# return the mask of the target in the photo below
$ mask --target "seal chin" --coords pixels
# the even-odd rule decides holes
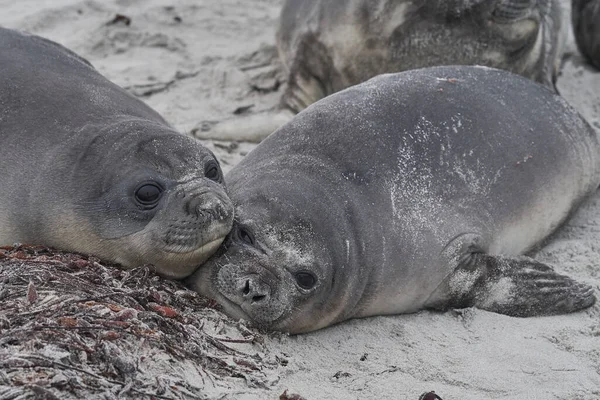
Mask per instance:
[[[180,251],[171,251],[167,249],[163,251],[163,257],[166,261],[170,259],[173,261],[169,263],[165,261],[160,268],[156,268],[157,272],[165,276],[172,278],[179,279],[187,277],[193,273],[201,265],[215,253],[225,238],[225,235],[219,238],[204,244],[192,250],[186,252]]]
[[[205,260],[209,258],[212,254],[225,239],[226,235],[220,237],[207,243],[202,244],[194,246],[179,246],[175,247],[171,246],[166,246],[164,250],[165,253],[179,254],[183,256],[187,256],[191,258],[197,258],[203,254],[207,254]]]
[[[178,248],[176,252],[168,248],[162,251],[162,257],[164,261],[159,264],[155,267],[156,271],[162,275],[170,278],[179,279],[184,278],[192,274],[198,267],[209,259],[217,250],[225,238],[225,234],[224,236],[201,245],[189,251],[182,251]]]
[[[264,327],[266,325],[270,325],[269,321],[257,321],[253,316],[251,310],[243,306],[245,305],[232,300],[225,294],[219,292],[214,298],[221,306],[226,314],[232,318],[238,320],[244,320],[248,322],[253,325]],[[246,312],[250,311],[250,313]]]
[[[218,296],[212,296],[221,306],[226,314],[232,318],[238,320],[244,320],[256,327],[269,330],[287,332],[286,325],[289,315],[282,310],[278,315],[269,314],[258,312],[247,302],[240,304],[230,299],[226,294],[218,293]]]
[[[144,265],[148,265],[152,266],[153,270],[164,277],[172,279],[182,279],[187,277],[194,273],[198,267],[212,256],[216,251],[224,239],[224,236],[202,245],[191,251],[185,252],[174,252],[162,248],[154,241],[149,239],[143,232],[129,236],[127,241],[122,240],[106,242],[108,250],[108,254],[97,252],[102,257],[127,267],[132,268]]]

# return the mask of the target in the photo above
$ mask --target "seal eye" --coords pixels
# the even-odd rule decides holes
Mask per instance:
[[[218,182],[220,179],[220,173],[218,165],[214,162],[210,162],[206,165],[205,170],[205,174],[206,178]]]
[[[249,245],[254,245],[255,241],[252,232],[248,229],[244,227],[238,227],[237,230],[237,236],[240,240]]]
[[[312,289],[315,285],[317,281],[316,277],[312,274],[313,273],[303,271],[295,274],[295,278],[298,285],[303,289],[307,290]]]
[[[135,195],[138,202],[145,206],[150,206],[155,205],[158,201],[163,190],[158,186],[154,184],[144,184],[136,190]]]

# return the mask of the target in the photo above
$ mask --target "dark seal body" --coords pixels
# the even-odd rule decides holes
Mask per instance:
[[[558,71],[568,28],[562,21],[562,10],[557,0],[286,0],[282,9],[277,36],[277,48],[287,76],[287,84],[277,110],[223,121],[205,131],[196,132],[197,137],[207,139],[260,141],[290,119],[293,115],[321,98],[381,74],[442,65],[482,65],[507,70],[553,87]]]
[[[584,55],[595,67],[600,69],[600,0],[572,0],[572,21],[576,42],[580,50]]]
[[[579,114],[549,88],[509,72],[483,67],[447,66],[383,75],[325,98],[306,109],[264,141],[226,176],[236,211],[236,223],[222,250],[194,274],[189,282],[198,291],[219,301],[232,316],[246,319],[267,328],[295,333],[315,330],[350,318],[413,312],[423,309],[473,306],[514,316],[544,315],[574,311],[594,304],[593,289],[554,272],[551,268],[521,254],[536,245],[556,229],[586,196],[598,187],[600,180],[600,147],[597,136]]]
[[[152,109],[103,77],[85,60],[58,44],[42,38],[0,28],[0,222],[0,244],[22,243],[39,244],[65,250],[90,254],[129,267],[151,264],[162,274],[171,277],[186,277],[215,250],[229,231],[233,220],[233,207],[225,191],[219,165],[213,154],[193,139],[178,133]]]
[[[282,105],[296,112],[325,96],[369,79],[380,74],[441,65],[483,65],[507,70],[551,86],[557,75],[566,29],[561,22],[562,15],[559,0],[347,0],[339,1],[317,0],[287,0],[283,6],[277,40],[280,56],[288,72],[288,87],[282,99]]]

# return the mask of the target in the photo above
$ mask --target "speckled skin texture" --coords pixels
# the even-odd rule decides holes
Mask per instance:
[[[576,42],[580,50],[595,67],[600,69],[600,0],[572,0],[572,21]]]
[[[551,268],[525,257],[516,257],[546,238],[600,182],[600,149],[597,136],[579,114],[549,88],[522,77],[503,71],[483,67],[449,66],[384,75],[321,100],[304,111],[264,141],[226,176],[236,209],[236,224],[220,253],[194,274],[189,282],[197,290],[219,301],[229,314],[267,328],[295,333],[315,330],[353,317],[414,312],[422,309],[472,305],[492,311],[521,316],[552,314],[574,311],[594,304],[593,289],[553,272]],[[318,282],[307,291],[298,285],[297,272],[310,272]],[[243,233],[252,232],[252,245]]]
[[[417,0],[347,0],[339,1],[317,0],[287,0],[283,7],[277,39],[280,56],[288,72],[288,87],[282,99],[282,106],[296,112],[325,96],[366,80],[379,74],[440,65],[482,65],[509,70],[545,84],[553,85],[557,74],[567,28],[561,22],[562,16],[558,0]]]
[[[0,188],[0,244],[25,243],[38,244],[75,252],[88,253],[130,268],[151,263],[162,275],[180,278],[188,275],[216,250],[230,229],[233,219],[233,206],[226,194],[220,171],[216,181],[204,177],[206,165],[218,165],[212,153],[192,139],[176,132],[152,109],[103,77],[85,60],[60,45],[45,39],[0,28]],[[150,207],[135,202],[135,192],[147,182],[156,185],[163,190],[158,202]]]

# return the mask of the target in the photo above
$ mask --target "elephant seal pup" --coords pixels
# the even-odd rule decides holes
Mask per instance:
[[[164,276],[178,278],[188,276],[216,250],[231,228],[233,221],[233,206],[226,193],[219,164],[212,153],[193,139],[178,133],[149,107],[103,77],[85,60],[60,45],[42,38],[5,29],[0,29],[0,183],[0,245],[18,242],[44,245],[64,250],[89,254],[130,267],[151,264]]]
[[[576,42],[580,50],[585,56],[596,68],[600,69],[600,0],[572,0],[572,21]]]
[[[315,330],[351,318],[470,306],[514,316],[531,316],[572,312],[594,304],[593,289],[554,272],[551,267],[521,255],[552,233],[586,196],[600,184],[600,144],[594,131],[564,100],[547,87],[505,71],[485,67],[447,66],[383,75],[330,96],[309,107],[259,145],[226,176],[236,211],[236,222],[222,249],[190,278],[189,284],[199,292],[218,301],[231,316],[246,319],[265,328],[297,333]]]
[[[559,0],[338,0],[286,0],[282,9],[277,38],[279,54],[288,76],[279,112],[255,114],[242,119],[231,119],[216,125],[209,131],[197,133],[199,138],[259,141],[298,112],[319,99],[380,74],[441,65],[483,65],[508,70],[553,87],[557,75],[568,27],[563,24]]]

